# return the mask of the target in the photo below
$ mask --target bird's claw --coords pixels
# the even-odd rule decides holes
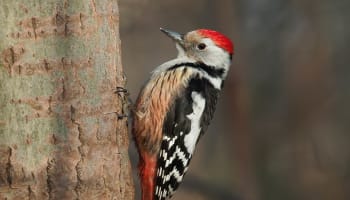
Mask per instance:
[[[120,94],[121,93],[128,94],[128,90],[122,87],[117,86],[115,90],[114,89],[114,93]]]

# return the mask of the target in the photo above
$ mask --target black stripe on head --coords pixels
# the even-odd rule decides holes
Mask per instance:
[[[181,63],[177,64],[167,70],[172,70],[177,68],[185,66],[187,67],[191,67],[205,71],[210,76],[215,78],[218,77],[222,78],[224,73],[225,73],[225,69],[221,68],[220,69],[216,69],[215,67],[204,64],[206,63],[200,62],[193,63],[189,62],[185,62],[187,63]]]

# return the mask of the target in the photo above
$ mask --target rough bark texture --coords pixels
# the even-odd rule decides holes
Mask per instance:
[[[128,148],[127,119],[118,119],[115,114],[105,114],[111,112],[124,113],[123,106],[126,102],[124,96],[112,93],[116,86],[125,86],[120,56],[119,17],[117,1],[107,0],[23,0],[19,1],[9,0],[0,0],[0,151],[0,199],[133,199],[134,194],[127,148]]]

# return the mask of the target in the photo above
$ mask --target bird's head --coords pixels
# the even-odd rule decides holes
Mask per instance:
[[[222,34],[216,31],[207,29],[200,29],[189,32],[185,34],[179,34],[179,33],[161,28],[160,30],[170,37],[176,42],[176,46],[178,50],[178,57],[186,56],[196,61],[205,63],[205,64],[216,67],[225,68],[227,69],[230,65],[234,52],[234,48],[233,44],[229,38]]]

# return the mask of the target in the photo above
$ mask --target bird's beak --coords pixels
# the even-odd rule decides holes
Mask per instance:
[[[173,31],[161,28],[159,29],[168,36],[183,48],[184,48],[184,35]]]

